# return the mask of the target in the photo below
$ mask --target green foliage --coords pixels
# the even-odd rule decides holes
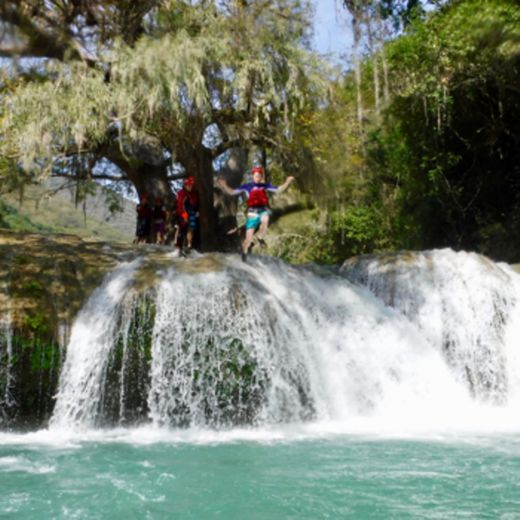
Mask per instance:
[[[361,206],[349,207],[344,213],[337,212],[332,215],[331,232],[339,239],[340,243],[337,247],[341,247],[348,251],[349,255],[351,254],[355,255],[377,250],[377,243],[379,238],[380,220],[379,214],[373,207]]]
[[[517,86],[520,82],[520,8],[516,2],[505,0],[464,0],[450,3],[422,19],[415,19],[403,35],[386,45],[384,51],[387,61],[389,98],[380,115],[375,108],[373,76],[375,60],[381,59],[380,54],[368,57],[363,64],[361,89],[365,118],[361,129],[356,124],[356,93],[354,76],[346,75],[343,91],[335,92],[331,107],[314,116],[309,134],[325,178],[322,207],[326,207],[328,225],[321,228],[332,240],[334,256],[341,260],[346,255],[390,249],[444,247],[474,249],[504,260],[517,260],[520,256],[520,232],[517,223],[520,181],[520,102]]]
[[[51,63],[48,67],[47,81],[21,83],[10,96],[3,98],[2,109],[4,116],[2,120],[2,128],[7,138],[0,145],[1,151],[4,155],[19,162],[25,172],[32,172],[34,180],[40,180],[49,175],[55,157],[72,152],[85,150],[101,142],[106,134],[112,102],[111,94],[101,71],[91,69],[85,64],[72,63],[62,66]]]
[[[338,210],[332,210],[328,213],[326,222],[319,224],[319,210],[314,211],[316,222],[304,223],[292,233],[283,233],[277,236],[272,247],[273,253],[287,261],[297,263],[340,264],[347,258],[355,255],[392,250],[398,246],[397,238],[401,230],[402,222],[389,218],[390,212],[373,205],[369,206],[354,205]]]
[[[32,332],[34,336],[39,338],[47,335],[49,331],[48,319],[43,313],[37,312],[32,313],[28,313],[25,319],[25,326]],[[41,287],[38,288],[41,294]]]
[[[269,135],[280,125],[279,137],[289,130],[287,126],[309,97],[315,95],[323,85],[323,66],[315,56],[300,45],[307,15],[300,2],[285,2],[283,6],[261,7],[258,12],[261,24],[248,13],[235,17],[213,5],[200,5],[177,1],[164,3],[153,16],[155,24],[149,25],[149,32],[130,45],[122,38],[116,38],[109,55],[110,81],[106,80],[106,69],[74,61],[54,62],[45,65],[45,81],[20,82],[3,100],[1,128],[6,138],[0,144],[0,152],[23,165],[24,170],[33,172],[37,180],[49,173],[53,161],[65,154],[90,152],[109,140],[115,130],[123,141],[124,151],[130,160],[134,154],[129,144],[144,133],[159,137],[180,160],[183,156],[182,139],[201,139],[205,128],[213,123],[218,125],[223,138],[227,136],[225,119],[231,121],[233,135],[229,138],[255,139],[270,126]],[[281,10],[291,14],[288,18],[279,16]]]
[[[59,345],[48,335],[48,331],[39,316],[33,315],[28,319],[29,330],[13,330],[10,339],[10,353],[9,357],[4,354],[8,351],[3,344],[7,339],[0,334],[0,360],[3,370],[0,368],[0,392],[3,397],[0,401],[0,415],[2,424],[24,426],[42,424],[51,415],[62,359]]]
[[[113,189],[110,189],[103,187],[102,193],[104,197],[105,203],[110,214],[122,213],[124,211],[124,207],[122,203],[122,198],[120,194]]]
[[[26,282],[22,285],[21,290],[22,294],[25,294],[34,298],[40,298],[44,294],[45,290],[41,283],[35,279],[30,281]]]
[[[6,96],[0,99],[0,154],[22,169],[26,178],[19,177],[20,183],[39,182],[51,173],[75,178],[80,188],[96,178],[105,178],[94,166],[103,160],[117,167],[117,182],[131,183],[140,194],[147,193],[172,202],[171,167],[194,176],[201,187],[200,234],[203,250],[216,247],[212,231],[215,227],[212,190],[214,161],[237,146],[247,154],[263,153],[274,171],[294,172],[300,167],[302,155],[293,143],[298,115],[323,101],[327,93],[328,72],[324,62],[308,49],[311,8],[309,0],[281,0],[260,3],[206,2],[167,0],[141,9],[133,2],[110,4],[110,11],[116,19],[107,21],[108,36],[94,31],[90,47],[96,49],[96,59],[78,60],[78,49],[83,42],[70,41],[86,21],[73,13],[66,17],[52,6],[44,5],[38,24],[64,37],[67,42],[68,52],[54,52],[51,60],[39,63],[40,75],[36,78],[17,77]],[[92,8],[95,27],[107,15],[100,0]],[[131,16],[134,31],[129,32],[121,20]],[[55,21],[52,27],[46,27],[50,18]]]
[[[436,11],[420,12],[421,2],[343,2],[367,28],[376,31],[373,53],[362,58],[360,92],[363,103],[363,121],[358,120],[356,76],[349,71],[340,82],[305,46],[309,24],[307,2],[279,1],[269,4],[225,2],[196,3],[173,0],[160,3],[133,36],[116,28],[103,43],[98,64],[71,59],[51,60],[36,74],[3,81],[5,94],[0,104],[0,174],[21,184],[41,179],[61,160],[65,173],[70,173],[69,154],[80,154],[86,161],[73,172],[85,185],[78,201],[88,192],[89,161],[103,157],[114,161],[143,184],[161,157],[170,154],[181,166],[197,175],[204,169],[208,188],[211,184],[211,155],[203,138],[208,127],[214,128],[214,153],[232,145],[253,151],[259,147],[266,155],[275,182],[289,173],[297,175],[299,184],[319,210],[315,222],[301,227],[277,242],[275,250],[286,259],[339,262],[347,255],[397,248],[464,247],[489,252],[499,246],[501,258],[512,259],[520,256],[520,233],[517,229],[519,178],[520,104],[518,98],[520,47],[520,7],[512,0],[462,0],[439,3]],[[405,33],[387,32],[392,17]],[[379,104],[374,78],[380,79]],[[395,38],[382,44],[389,33]]]
[[[117,229],[111,219],[107,222],[108,213],[105,208],[117,212],[123,209],[121,204],[125,201],[113,190],[96,187],[98,195],[93,197],[81,188],[77,192],[63,191],[57,194],[51,191],[49,187],[31,186],[24,190],[22,203],[15,193],[0,196],[0,227],[16,231],[45,234],[58,233],[74,234],[79,236],[117,242],[130,242],[133,230],[131,228],[134,223],[134,204],[127,204],[125,211],[120,219],[123,223],[131,219],[125,230],[124,224]],[[87,183],[92,187],[92,183]]]
[[[479,228],[484,221],[508,226],[509,214],[515,211],[516,200],[508,195],[517,191],[520,136],[519,120],[520,106],[515,86],[520,79],[520,9],[516,3],[502,0],[474,1],[468,0],[456,4],[431,17],[427,23],[414,25],[410,33],[390,46],[395,96],[387,112],[377,153],[386,156],[378,164],[397,179],[396,172],[400,170],[398,194],[403,214],[413,212],[422,247],[449,245],[489,251]],[[519,251],[512,248],[509,255],[517,255]],[[393,149],[394,145],[400,148],[397,154]]]
[[[42,232],[50,230],[45,226],[33,223],[27,216],[21,215],[17,209],[0,199],[0,228],[4,228],[11,229],[15,231],[34,232]]]

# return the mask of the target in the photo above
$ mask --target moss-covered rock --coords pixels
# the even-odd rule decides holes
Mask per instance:
[[[111,246],[98,242],[88,242],[71,235],[38,235],[1,230],[0,235],[0,427],[30,427],[45,423],[52,411],[65,347],[73,319],[88,297],[104,276],[123,256],[135,254],[129,246]]]

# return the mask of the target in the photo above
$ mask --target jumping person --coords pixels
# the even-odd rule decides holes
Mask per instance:
[[[267,192],[281,193],[286,190],[295,177],[289,176],[282,185],[277,186],[264,182],[264,169],[259,166],[252,168],[253,182],[244,184],[235,189],[230,188],[224,179],[219,179],[219,184],[223,191],[230,195],[239,195],[243,193],[247,195],[247,209],[246,232],[245,238],[242,244],[242,261],[246,261],[249,250],[251,246],[254,234],[258,231],[257,237],[260,244],[265,245],[265,238],[269,222],[270,212]]]

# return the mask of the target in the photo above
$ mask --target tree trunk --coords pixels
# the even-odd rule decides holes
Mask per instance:
[[[142,164],[133,170],[126,172],[129,179],[133,184],[137,192],[140,197],[145,194],[149,196],[152,203],[158,196],[167,204],[172,204],[176,200],[172,189],[167,177],[167,170],[166,166],[157,166],[146,164]]]
[[[241,233],[237,219],[237,212],[241,211],[239,207],[239,199],[235,196],[230,196],[225,193],[217,186],[214,195],[214,203],[217,232],[216,238],[219,250],[223,251],[232,252],[238,251],[240,247]],[[223,177],[229,186],[234,188],[239,186],[243,180],[243,175],[247,168],[248,160],[248,151],[241,148],[235,148],[230,151],[228,160],[225,166],[220,170],[219,175]]]
[[[377,18],[378,36],[380,47],[380,53],[382,65],[383,73],[383,93],[384,103],[386,107],[389,102],[390,97],[389,90],[389,75],[388,64],[386,56],[385,43],[388,33],[387,27],[378,13]]]
[[[212,155],[210,151],[201,144],[196,154],[196,169],[187,172],[196,178],[196,186],[199,192],[200,201],[199,232],[199,236],[200,242],[199,247],[202,252],[217,250],[217,230],[214,206],[214,184],[212,160]]]
[[[380,115],[380,86],[379,75],[378,50],[375,45],[375,41],[372,26],[371,20],[367,20],[366,25],[367,23],[368,41],[370,50],[372,57],[373,78],[374,94],[374,104],[375,112],[378,119]]]
[[[212,152],[202,144],[203,125],[200,125],[200,135],[197,131],[197,127],[193,125],[193,134],[179,146],[181,143],[177,141],[177,158],[185,169],[187,176],[194,177],[196,182],[195,188],[198,192],[199,198],[199,227],[196,239],[196,248],[204,252],[216,250],[218,245],[216,237],[216,222],[214,206],[214,188],[213,167],[212,163],[213,159]]]
[[[353,16],[352,24],[354,37],[353,56],[353,60],[356,88],[357,116],[359,127],[362,128],[363,118],[363,108],[361,86],[362,77],[361,76],[361,66],[359,54],[359,45],[361,37],[359,23],[359,21]]]
[[[134,186],[140,199],[145,193],[151,200],[160,197],[167,204],[173,204],[176,200],[168,178],[168,163],[163,161],[159,164],[157,160],[152,163],[137,159],[134,157],[127,157],[123,155],[118,147],[112,147],[104,152],[103,156],[122,170],[128,179]]]

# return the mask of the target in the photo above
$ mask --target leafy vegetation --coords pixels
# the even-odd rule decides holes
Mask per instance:
[[[12,229],[17,231],[34,232],[43,232],[49,230],[44,226],[34,224],[26,215],[21,215],[16,208],[0,199],[0,228]]]
[[[51,174],[74,176],[80,182],[105,177],[133,184],[139,194],[147,193],[171,201],[173,196],[170,179],[190,174],[197,179],[201,197],[202,247],[207,250],[215,247],[213,192],[213,160],[225,161],[225,153],[237,147],[248,152],[269,152],[286,168],[292,164],[288,146],[293,118],[324,88],[324,65],[304,45],[309,23],[308,1],[288,0],[249,5],[245,2],[196,2],[167,0],[134,4],[97,1],[92,8],[72,2],[46,2],[32,13],[33,23],[26,18],[34,5],[28,0],[22,2],[7,2],[3,19],[30,38],[37,31],[60,42],[62,52],[50,43],[43,53],[51,59],[38,63],[38,68],[9,82],[9,93],[0,109],[4,138],[0,143],[2,155],[19,164],[30,180],[38,180]],[[91,24],[90,47],[96,47],[95,57],[86,58],[85,40],[81,41],[81,33],[88,30]],[[112,164],[112,174],[96,173],[95,166],[103,160]],[[41,56],[42,47],[29,44],[24,47],[27,54]],[[132,18],[136,23],[131,32],[116,22]],[[111,34],[108,38],[103,31],[109,21]]]
[[[20,187],[50,174],[67,176],[83,187],[97,178],[133,184],[137,190],[172,198],[171,180],[190,174],[197,178],[203,201],[201,212],[203,249],[215,249],[219,216],[214,209],[214,176],[242,173],[254,160],[265,163],[275,183],[287,174],[297,175],[300,205],[307,210],[295,220],[284,216],[270,251],[294,262],[339,262],[351,255],[408,248],[454,247],[476,250],[501,260],[518,261],[520,254],[519,150],[520,8],[514,0],[380,0],[340,2],[352,16],[354,43],[350,69],[339,77],[309,49],[310,3],[292,0],[270,2],[157,0],[145,2],[33,2],[5,1],[0,14],[5,23],[15,29],[18,55],[47,58],[17,72],[2,70],[0,117],[0,174],[3,187]]]
[[[72,234],[90,239],[131,243],[135,226],[135,213],[134,204],[129,201],[125,204],[124,211],[114,214],[106,203],[106,199],[98,189],[95,195],[86,194],[83,202],[79,203],[71,199],[71,192],[49,189],[49,186],[31,186],[24,189],[22,203],[18,193],[3,194],[0,198],[0,228],[29,233],[63,233]],[[122,199],[118,197],[117,204],[121,204]]]
[[[373,72],[375,62],[381,59],[381,51],[366,55],[361,65],[360,97],[355,73],[348,74],[335,89],[332,103],[322,111],[312,113],[303,129],[322,175],[322,187],[317,197],[326,217],[317,215],[313,224],[302,225],[296,232],[307,239],[296,241],[294,252],[285,252],[287,258],[338,262],[349,256],[362,253],[414,248],[452,247],[479,251],[501,260],[519,261],[519,227],[520,101],[518,87],[520,83],[520,6],[510,0],[452,1],[426,17],[409,20],[405,32],[384,43],[389,95],[386,103],[377,104]],[[363,102],[363,118],[358,120],[360,98]]]

